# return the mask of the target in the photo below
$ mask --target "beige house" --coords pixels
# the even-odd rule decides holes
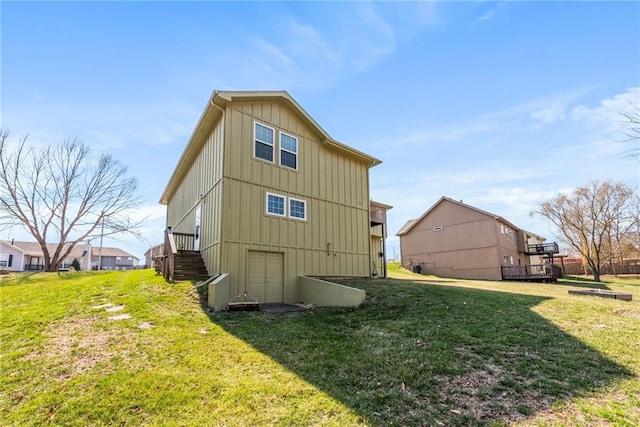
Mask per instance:
[[[14,240],[10,241],[0,240],[0,270],[17,271],[42,271],[44,268],[44,253],[39,243],[35,242],[16,241]],[[82,270],[89,270],[91,267],[91,246],[88,244],[77,244],[63,261],[59,268],[69,268],[74,260],[78,260]],[[57,244],[47,244],[48,253],[53,255],[57,247]],[[67,249],[69,245],[64,245],[63,250]]]
[[[554,280],[562,275],[557,267],[543,262],[545,258],[552,262],[554,254],[558,254],[558,246],[554,243],[544,243],[544,238],[521,229],[501,217],[452,199],[443,196],[418,219],[408,221],[397,233],[400,238],[401,262],[403,267],[418,272],[446,277],[493,280]]]
[[[164,273],[167,278],[184,279],[193,277],[183,265],[188,258],[202,258],[206,275],[215,278],[209,286],[209,303],[212,308],[221,309],[229,302],[255,297],[260,303],[303,302],[324,305],[358,305],[364,297],[364,292],[316,280],[309,277],[368,277],[381,274],[380,255],[386,223],[372,231],[387,216],[372,218],[369,189],[369,169],[381,161],[332,139],[287,92],[216,92],[211,97],[160,199],[160,203],[167,205]],[[377,203],[375,211],[391,208]]]

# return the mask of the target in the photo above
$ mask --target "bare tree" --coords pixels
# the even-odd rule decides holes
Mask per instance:
[[[640,157],[640,106],[632,104],[625,110],[619,111],[623,119],[622,121],[624,126],[624,133],[626,137],[626,142],[631,142],[633,146],[627,151],[631,157]]]
[[[561,239],[579,252],[591,270],[595,281],[600,281],[600,271],[602,266],[618,254],[622,243],[634,229],[638,203],[638,199],[634,190],[621,183],[614,183],[607,181],[601,183],[594,181],[590,185],[578,188],[570,195],[560,194],[553,199],[543,203],[537,213],[547,218],[559,231]]]
[[[137,181],[127,176],[127,168],[109,155],[101,155],[97,160],[91,157],[89,147],[78,140],[65,141],[59,145],[36,149],[27,147],[27,137],[21,139],[13,150],[9,143],[9,132],[0,130],[0,227],[6,228],[18,225],[23,226],[36,240],[42,249],[46,271],[57,271],[60,265],[78,243],[92,240],[99,236],[108,236],[120,233],[133,232],[140,223],[131,219],[129,212],[140,204],[140,199],[137,195]],[[55,243],[55,250],[50,251],[46,243]]]

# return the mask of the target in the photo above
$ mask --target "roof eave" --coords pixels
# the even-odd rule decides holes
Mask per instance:
[[[186,175],[190,167],[206,141],[207,136],[206,129],[216,123],[222,116],[222,112],[217,108],[212,106],[214,103],[223,109],[225,101],[221,100],[218,91],[214,91],[207,104],[194,130],[191,135],[187,144],[161,196],[159,203],[167,205],[169,201],[177,189],[179,184]]]
[[[342,153],[365,163],[370,168],[383,162],[360,151],[332,139],[329,135],[286,91],[214,91],[207,104],[163,192],[159,202],[166,205],[173,195],[206,141],[208,132],[222,116],[222,111],[230,102],[275,101],[284,103],[319,136],[323,144]]]
[[[369,168],[376,166],[382,163],[382,161],[358,150],[348,146],[330,138],[323,140],[323,144],[333,149],[367,164]]]

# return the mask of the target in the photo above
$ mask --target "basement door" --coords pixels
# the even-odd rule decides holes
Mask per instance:
[[[245,289],[251,296],[258,299],[260,303],[278,303],[283,302],[284,285],[283,274],[283,253],[255,251],[248,251],[248,278]]]

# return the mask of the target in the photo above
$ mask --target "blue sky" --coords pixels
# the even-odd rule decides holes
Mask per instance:
[[[629,146],[623,139],[619,110],[640,104],[640,2],[367,2],[1,2],[1,126],[17,137],[29,133],[31,143],[48,144],[75,137],[123,162],[138,180],[145,204],[135,215],[148,216],[142,240],[109,241],[141,258],[148,247],[162,240],[165,208],[157,203],[212,90],[287,90],[332,137],[384,161],[370,171],[372,199],[395,206],[389,213],[389,254],[398,253],[397,231],[407,220],[418,217],[444,194],[501,216],[520,227],[554,239],[546,221],[528,214],[545,200],[595,179],[621,181],[635,188],[640,182],[639,163],[624,155]],[[0,232],[0,239],[29,237],[17,228]]]

